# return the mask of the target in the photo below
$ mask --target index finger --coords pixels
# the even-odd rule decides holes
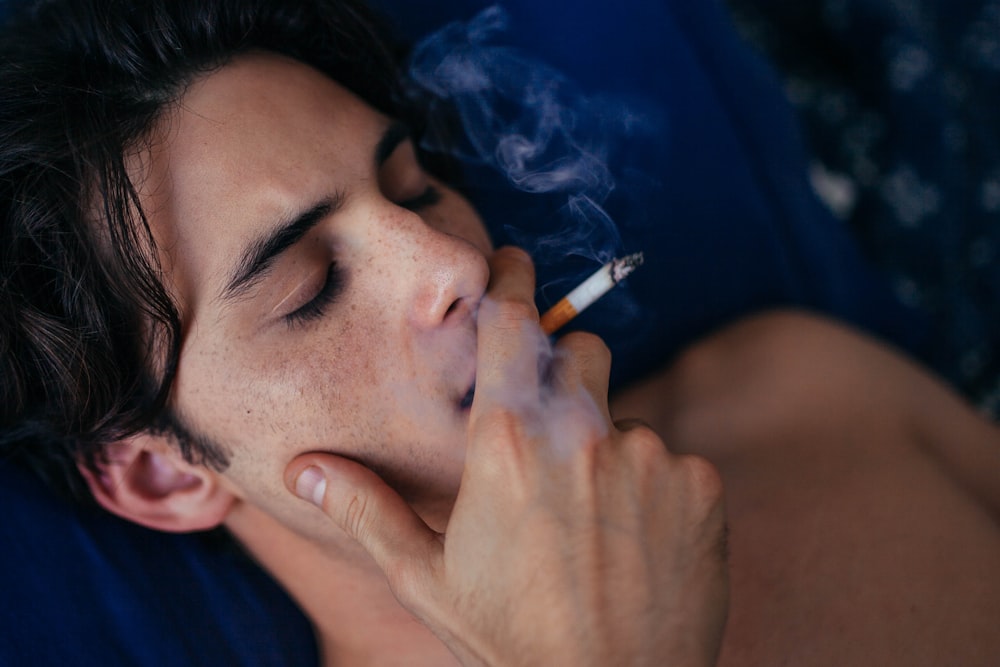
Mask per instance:
[[[534,302],[535,272],[530,258],[522,249],[506,247],[496,251],[490,261],[491,276],[488,291],[479,308],[476,395],[474,407],[515,395],[537,397],[539,384],[538,369],[539,351],[546,341],[538,323],[538,312]]]

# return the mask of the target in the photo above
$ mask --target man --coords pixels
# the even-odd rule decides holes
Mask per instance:
[[[58,48],[89,54],[76,40],[109,50],[115,63],[79,62],[86,84],[73,82],[74,67],[11,67],[10,102],[37,103],[51,93],[90,109],[68,119],[20,110],[8,120],[10,171],[17,173],[4,225],[10,252],[5,284],[19,312],[8,321],[5,425],[37,461],[62,444],[66,463],[79,467],[95,499],[111,511],[143,525],[177,532],[225,524],[277,578],[285,584],[316,624],[325,661],[334,664],[396,660],[410,664],[544,662],[662,656],[707,664],[716,653],[725,604],[718,483],[706,464],[677,461],[646,430],[615,431],[605,410],[608,358],[596,341],[578,337],[576,353],[554,361],[546,398],[529,396],[542,340],[528,310],[534,288],[530,266],[519,252],[497,253],[488,272],[489,241],[472,207],[422,170],[403,126],[365,102],[389,104],[391,85],[361,6],[320,2],[291,13],[283,3],[169,4],[112,12],[115,23],[79,4],[40,11],[80,13],[43,16],[68,31],[53,41],[24,28],[18,61],[59,60]],[[396,565],[388,578],[351,538],[284,488],[285,468],[299,453],[331,450],[379,470],[431,527],[449,530],[446,550],[425,526],[424,560],[407,559],[405,569],[422,565],[438,545],[439,571],[420,587]],[[485,477],[451,515],[467,445],[473,441],[486,453],[468,471]],[[621,572],[637,562],[663,561],[678,554],[671,576],[660,570],[619,592]],[[63,172],[14,155],[26,149],[57,164],[99,165],[70,191]],[[568,474],[595,457],[608,470],[570,490],[546,469]],[[324,33],[332,44],[314,45],[299,60],[260,49],[273,42],[295,55],[305,34]],[[550,442],[581,451],[567,459],[531,462]],[[639,508],[629,506],[634,478],[649,480]],[[623,495],[612,511],[594,503],[593,493]],[[493,491],[520,481],[523,493],[503,502]],[[68,300],[46,288],[67,281],[80,288]],[[680,584],[686,588],[655,613],[644,611]],[[631,522],[605,537],[604,518]],[[522,578],[528,572],[552,576],[546,587]],[[80,360],[85,368],[55,379],[52,374]],[[587,500],[597,515],[587,518],[572,505]],[[541,484],[552,497],[534,498],[527,483]],[[560,558],[576,543],[577,568]],[[494,468],[520,449],[508,472]],[[509,557],[533,552],[550,563]],[[77,240],[53,251],[71,229]],[[688,619],[680,607],[706,610]],[[32,260],[37,248],[52,257]],[[156,404],[169,391],[169,408]],[[621,541],[625,527],[636,539]]]
[[[151,527],[182,532],[224,525],[294,597],[315,623],[327,663],[603,664],[657,662],[712,663],[727,602],[721,559],[722,512],[716,468],[726,491],[731,550],[732,601],[720,658],[723,664],[987,663],[999,650],[992,632],[1000,592],[991,574],[999,553],[994,430],[907,362],[853,333],[804,315],[768,315],[732,328],[695,347],[674,365],[607,402],[608,355],[592,336],[568,336],[552,359],[534,321],[532,265],[518,250],[493,250],[475,212],[461,197],[424,171],[372,68],[351,61],[351,48],[378,53],[355,6],[317,7],[339,39],[337,57],[325,62],[291,39],[293,23],[315,31],[317,23],[242,4],[239,18],[219,4],[204,22],[165,5],[136,13],[99,42],[120,63],[106,75],[107,91],[129,86],[132,104],[107,119],[90,113],[60,129],[127,120],[117,152],[106,136],[72,137],[73,162],[20,160],[4,233],[20,253],[5,258],[8,337],[5,432],[61,437],[96,500],[112,512]],[[30,240],[52,257],[54,238],[91,262],[65,266],[60,281],[79,290],[30,289]],[[88,392],[105,380],[89,373],[102,330],[104,345],[132,362],[104,400]],[[55,199],[64,207],[40,217],[28,191],[45,178],[61,184],[76,169],[87,173]],[[88,359],[70,342],[53,344],[68,313],[94,319]],[[33,117],[14,138],[32,137]],[[620,418],[644,418],[654,432]]]

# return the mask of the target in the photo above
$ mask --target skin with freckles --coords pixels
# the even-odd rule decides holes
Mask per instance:
[[[233,461],[224,478],[232,491],[308,534],[322,533],[327,527],[303,520],[280,480],[287,462],[298,453],[319,448],[357,458],[392,480],[434,521],[442,498],[453,497],[462,467],[466,413],[461,404],[474,379],[474,308],[485,290],[490,242],[477,215],[463,199],[422,171],[409,138],[377,152],[392,123],[336,83],[306,67],[268,54],[251,54],[196,82],[158,127],[150,155],[134,160],[143,204],[164,257],[170,288],[181,305],[187,330],[171,406],[188,428],[227,448]],[[254,244],[317,205],[326,208],[301,238],[274,257],[261,275],[235,294],[226,293],[239,261]],[[334,293],[326,303],[324,288]]]

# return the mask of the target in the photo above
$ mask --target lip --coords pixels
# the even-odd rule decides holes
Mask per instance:
[[[468,411],[471,407],[474,398],[475,390],[475,382],[474,380],[467,391],[459,401],[459,406],[462,411]]]
[[[475,393],[477,362],[477,341],[475,320],[471,318],[465,322],[465,331],[463,336],[450,351],[455,354],[459,362],[456,367],[461,369],[457,377],[466,377],[465,391],[455,397],[456,405],[460,412],[467,413],[471,407]]]

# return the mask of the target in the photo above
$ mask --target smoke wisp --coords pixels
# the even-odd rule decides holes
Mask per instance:
[[[430,106],[430,116],[457,120],[460,131],[432,123],[422,141],[423,150],[449,154],[463,163],[496,170],[510,186],[522,192],[556,197],[556,207],[545,221],[534,220],[528,225],[506,224],[503,230],[510,239],[530,252],[539,266],[574,257],[603,264],[624,250],[618,227],[605,210],[605,203],[617,185],[608,164],[610,150],[624,139],[657,132],[659,123],[653,114],[607,96],[585,96],[560,72],[514,48],[493,43],[509,28],[509,16],[500,6],[492,6],[467,22],[454,22],[419,42],[411,55],[408,75],[417,97]],[[576,279],[594,266],[583,266],[559,283]]]

